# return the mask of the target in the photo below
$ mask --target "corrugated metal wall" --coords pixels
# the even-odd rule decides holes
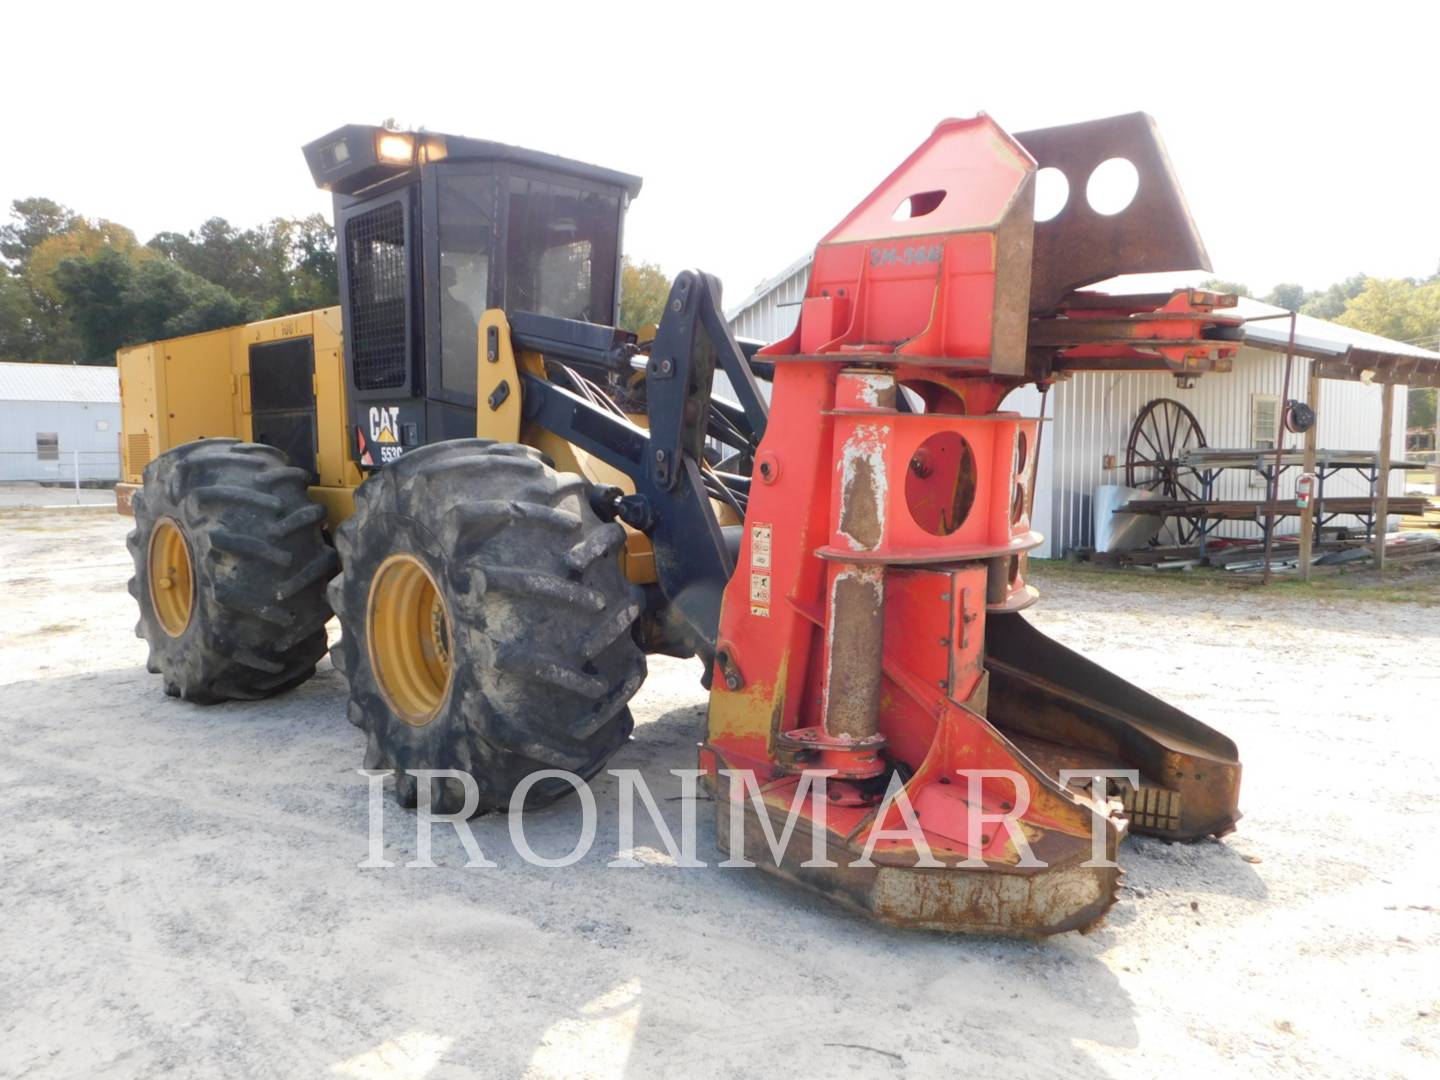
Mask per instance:
[[[120,408],[118,404],[85,402],[0,401],[0,480],[50,481],[67,482],[73,479],[75,468],[74,452],[79,451],[80,479],[113,481],[119,478],[118,436],[120,431]],[[37,452],[36,435],[43,432],[58,435],[58,460],[42,460]]]
[[[1234,448],[1251,446],[1252,396],[1282,394],[1284,356],[1272,352],[1243,348],[1230,373],[1203,376],[1191,390],[1177,390],[1173,377],[1162,373],[1080,373],[1054,388],[1054,422],[1047,431],[1042,477],[1049,479],[1051,555],[1057,556],[1074,547],[1090,547],[1093,541],[1092,496],[1097,485],[1124,482],[1124,461],[1130,429],[1143,406],[1154,398],[1169,397],[1186,405],[1196,416],[1211,447]],[[1317,436],[1322,449],[1374,451],[1379,440],[1381,387],[1331,380],[1323,382]],[[1264,497],[1264,486],[1251,486],[1255,474],[1232,470],[1221,474],[1215,489],[1216,498],[1256,500]],[[1327,480],[1327,495],[1365,495],[1369,487],[1358,474],[1346,472]],[[1289,396],[1304,399],[1308,361],[1296,358]],[[1235,522],[1220,526],[1219,536],[1258,536],[1256,526]],[[1403,423],[1395,423],[1391,451],[1398,459],[1403,453]],[[1291,496],[1297,469],[1282,476],[1281,497]],[[1395,416],[1405,416],[1406,389],[1396,388]],[[1390,482],[1392,495],[1404,492],[1404,476],[1395,474]],[[1106,454],[1115,456],[1116,469],[1102,467]],[[1301,446],[1300,436],[1289,436],[1286,446]],[[1355,523],[1355,519],[1338,519],[1336,524]],[[1294,528],[1293,520],[1281,528]]]
[[[798,321],[800,309],[808,279],[810,266],[806,264],[801,266],[753,304],[741,310],[729,323],[732,332],[736,337],[753,339],[769,344],[790,334]],[[726,375],[717,372],[714,383],[714,393],[730,400],[736,399],[734,392]],[[761,391],[768,401],[770,389],[769,382],[761,382]]]
[[[771,343],[791,333],[797,322],[809,275],[810,265],[802,265],[752,305],[742,310],[730,323],[732,331],[736,336]]]

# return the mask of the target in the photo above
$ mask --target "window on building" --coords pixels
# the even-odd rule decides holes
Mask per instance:
[[[1253,394],[1251,404],[1251,445],[1258,449],[1274,451],[1279,416],[1280,400],[1278,395]],[[1252,473],[1249,483],[1251,487],[1264,488],[1268,483],[1260,473]]]
[[[36,449],[38,461],[59,461],[59,446],[58,433],[52,433],[36,432]]]

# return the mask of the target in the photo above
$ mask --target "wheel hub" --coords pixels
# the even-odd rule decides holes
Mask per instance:
[[[151,535],[148,554],[148,580],[151,605],[163,631],[170,637],[179,637],[188,626],[193,615],[194,578],[189,546],[184,534],[176,522],[169,518],[161,518]]]
[[[367,639],[372,666],[381,692],[393,712],[411,726],[425,726],[437,715],[449,691],[452,671],[450,620],[442,597],[430,570],[414,556],[402,553],[390,556],[380,565],[370,588],[367,621]]]

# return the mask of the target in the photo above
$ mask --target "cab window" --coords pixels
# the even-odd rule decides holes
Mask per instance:
[[[590,191],[558,181],[512,175],[509,181],[509,211],[506,259],[506,309],[607,324],[613,320],[620,207],[618,196]]]
[[[442,173],[437,179],[438,208],[437,231],[439,265],[439,317],[442,385],[450,392],[469,399],[475,398],[479,319],[488,305],[494,234],[494,177],[463,173]]]

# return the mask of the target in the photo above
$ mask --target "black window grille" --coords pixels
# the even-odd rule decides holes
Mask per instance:
[[[346,227],[347,272],[351,318],[349,327],[355,383],[358,390],[394,389],[405,385],[407,374],[407,333],[405,227],[403,206],[398,202],[391,202],[351,218]]]

